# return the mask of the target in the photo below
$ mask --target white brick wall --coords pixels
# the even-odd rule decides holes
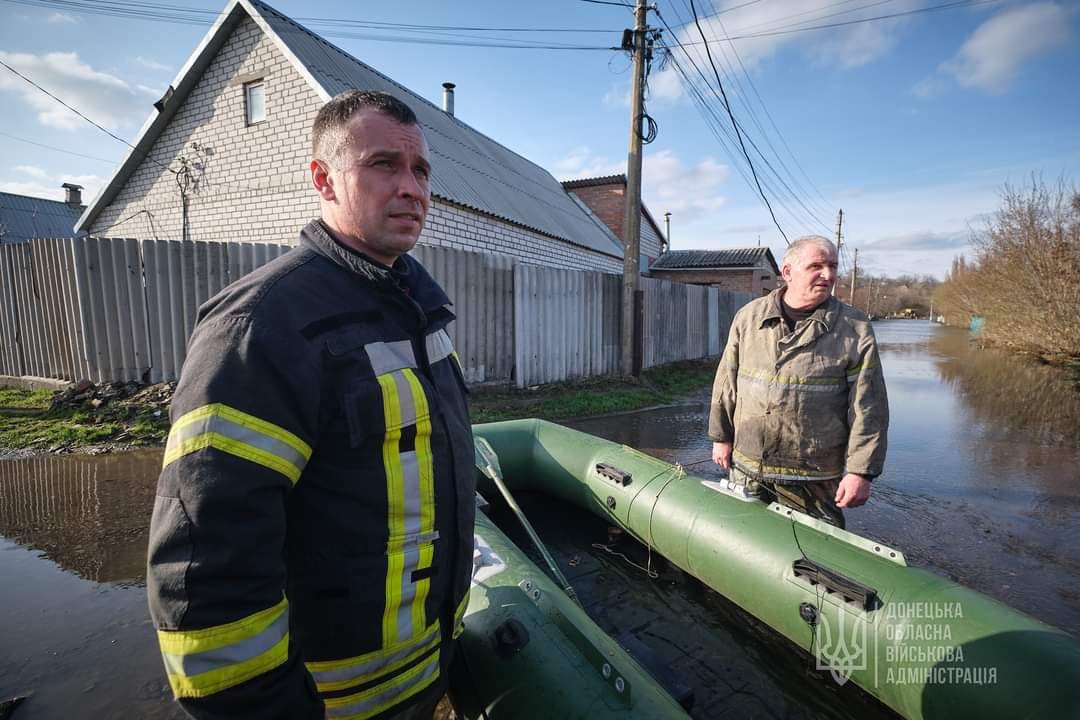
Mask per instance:
[[[487,217],[434,199],[431,205],[425,228],[419,240],[423,244],[507,255],[528,263],[575,270],[594,270],[617,273],[622,271],[622,260],[556,239],[492,218]]]
[[[193,174],[198,179],[189,193],[189,238],[207,241],[251,241],[295,244],[301,226],[319,214],[318,200],[309,182],[310,129],[321,102],[314,91],[249,17],[241,21],[153,147],[149,155],[163,165],[179,168],[178,156],[183,155],[204,166]],[[508,255],[530,263],[575,269],[621,272],[621,260],[433,199],[421,243]],[[181,195],[174,175],[147,159],[134,172],[116,198],[94,221],[90,234],[102,236],[167,239],[182,239]],[[259,75],[264,80],[267,121],[246,126],[242,77]]]

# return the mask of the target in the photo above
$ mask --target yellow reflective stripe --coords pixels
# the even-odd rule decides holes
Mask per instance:
[[[453,639],[457,639],[461,635],[464,630],[464,617],[469,603],[471,591],[467,590],[464,597],[455,611],[454,620],[454,629],[452,635]]]
[[[428,536],[434,531],[434,464],[431,443],[432,426],[427,399],[420,381],[411,370],[405,370],[404,374],[412,394],[417,421],[416,428],[415,451],[419,473],[419,486],[420,532],[421,536]],[[425,607],[431,584],[430,578],[425,578],[416,582],[414,596],[411,609],[414,629],[427,627]],[[421,545],[417,570],[430,568],[434,558],[434,545]]]
[[[871,361],[868,361],[864,363],[847,369],[847,376],[848,380],[852,380],[858,377],[861,372],[879,367],[880,363]]]
[[[271,607],[230,623],[196,630],[158,630],[158,638],[162,652],[179,655],[197,653],[215,649],[241,641],[256,635],[268,627],[285,612],[288,605],[287,599],[283,598],[280,602]]]
[[[283,474],[293,483],[297,481],[312,453],[311,447],[289,431],[253,416],[220,403],[213,403],[186,413],[175,422],[170,431],[163,460],[163,468],[187,454],[208,448],[214,448],[264,466]]]
[[[287,632],[282,639],[267,651],[248,660],[194,676],[168,675],[169,683],[176,697],[205,697],[243,682],[270,670],[284,663],[288,658],[289,636]]]
[[[764,479],[830,479],[840,477],[841,473],[833,471],[817,471],[779,466],[766,466],[759,460],[753,459],[737,451],[733,451],[733,459],[738,463],[745,466],[754,473],[759,473]]]
[[[159,645],[166,664],[170,684],[178,697],[201,697],[234,685],[280,664],[287,658],[288,644],[287,619],[288,600],[284,599],[271,607],[230,623],[196,630],[161,630],[157,632]],[[272,630],[279,621],[285,622],[280,629],[282,637],[268,649],[251,657],[242,657],[246,652],[244,645],[258,639],[259,635]],[[182,672],[186,663],[190,667],[208,667],[213,669],[188,675]],[[239,662],[228,662],[231,655],[239,658]]]
[[[376,678],[393,672],[412,663],[441,642],[440,625],[438,620],[419,637],[363,655],[339,660],[307,662],[306,666],[313,677],[320,692],[328,692],[366,683]]]
[[[214,448],[250,461],[276,471],[284,475],[295,485],[303,470],[269,452],[265,451],[215,433],[206,433],[185,441],[175,447],[165,456],[163,467],[183,456],[207,448]]]
[[[401,538],[404,534],[403,475],[399,447],[401,435],[401,405],[396,383],[392,373],[387,373],[376,378],[381,388],[386,429],[382,449],[387,492],[387,518],[389,538]],[[385,605],[382,621],[383,646],[389,646],[397,643],[396,620],[401,599],[400,590],[404,558],[402,554],[388,551],[387,558],[388,564],[385,582]]]
[[[779,375],[769,371],[748,369],[741,367],[737,373],[741,376],[748,377],[752,379],[765,381],[772,383],[787,385],[838,386],[844,384],[844,378],[834,377],[812,377]]]
[[[429,660],[422,662],[388,681],[358,693],[337,698],[325,698],[326,717],[336,720],[365,720],[403,702],[419,693],[437,680],[439,676],[439,654],[437,651]]]

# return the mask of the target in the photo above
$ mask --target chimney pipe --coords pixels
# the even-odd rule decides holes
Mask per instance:
[[[65,191],[65,203],[71,206],[76,207],[82,205],[81,194],[83,187],[79,185],[70,183],[63,183],[62,187]]]
[[[443,96],[443,111],[454,117],[454,94],[455,84],[450,82],[445,82],[441,85],[444,89]]]

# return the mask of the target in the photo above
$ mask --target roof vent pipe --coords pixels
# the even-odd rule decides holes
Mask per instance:
[[[63,183],[62,187],[65,191],[65,203],[71,206],[82,206],[81,191],[83,190],[83,186],[70,183]]]
[[[443,94],[442,110],[451,116],[454,116],[454,94],[455,84],[450,82],[445,82],[441,85],[444,89]]]

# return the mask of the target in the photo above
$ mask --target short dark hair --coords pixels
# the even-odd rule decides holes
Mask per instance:
[[[365,109],[371,109],[384,114],[405,125],[419,125],[418,120],[413,110],[397,97],[386,92],[370,90],[347,90],[333,97],[318,111],[312,129],[312,148],[313,158],[335,165],[348,140],[346,126],[354,114]]]

